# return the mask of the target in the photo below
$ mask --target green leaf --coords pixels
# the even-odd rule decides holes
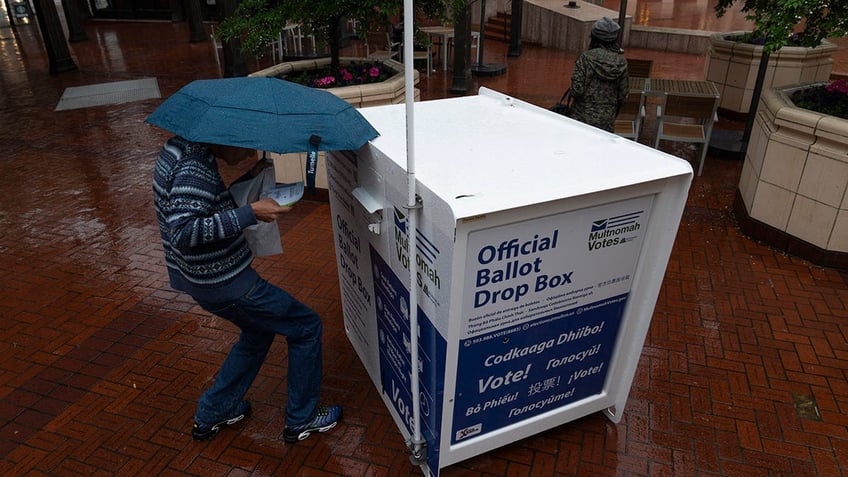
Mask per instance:
[[[329,45],[333,56],[333,64],[338,65],[338,49],[341,33],[339,26],[342,21],[349,19],[355,20],[362,31],[379,27],[386,28],[390,27],[390,19],[401,17],[403,0],[242,0],[232,16],[225,18],[219,26],[219,36],[224,40],[241,39],[243,51],[257,58],[262,57],[267,51],[269,42],[277,38],[279,34],[287,23],[301,24],[307,33],[313,33],[321,46]],[[416,18],[427,18],[443,22],[451,19],[451,12],[464,8],[469,0],[417,0],[414,4]]]
[[[717,16],[720,17],[733,7],[737,7],[743,12],[747,14],[746,18],[754,22],[756,32],[766,38],[764,48],[769,54],[788,44],[791,38],[796,38],[802,46],[813,47],[817,46],[826,38],[848,35],[848,1],[842,0],[718,0],[715,9]]]

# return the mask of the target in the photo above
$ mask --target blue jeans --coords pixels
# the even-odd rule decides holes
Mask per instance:
[[[195,420],[205,424],[217,422],[232,415],[254,380],[277,334],[285,335],[288,346],[287,399],[285,425],[290,426],[300,425],[309,421],[312,417],[318,402],[322,373],[322,326],[319,315],[283,290],[261,278],[246,295],[234,301],[221,303],[197,302],[202,308],[233,323],[241,329],[239,340],[233,346],[217,375],[215,382],[200,398]]]

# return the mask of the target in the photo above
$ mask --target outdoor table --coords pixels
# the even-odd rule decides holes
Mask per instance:
[[[688,80],[666,79],[650,79],[648,82],[648,88],[647,92],[660,95],[666,93],[683,94],[703,96],[712,96],[719,97],[719,91],[713,82],[704,80]]]
[[[420,27],[420,31],[424,32],[432,36],[439,37],[441,42],[442,43],[435,43],[440,45],[439,52],[439,58],[443,67],[443,71],[447,71],[447,66],[449,54],[449,45],[455,34],[455,26],[436,25],[438,26],[430,26]],[[472,31],[472,39],[479,39],[479,32]]]
[[[662,97],[668,94],[676,95],[699,96],[710,96],[719,101],[720,95],[719,91],[714,82],[703,80],[690,80],[668,79],[646,78],[629,78],[629,87],[631,92],[636,91],[641,91],[646,100],[652,97]]]
[[[644,93],[650,90],[650,78],[630,77],[629,80],[629,85],[630,91],[641,91]]]
[[[629,87],[631,91],[642,91],[648,96],[661,96],[667,93],[692,95],[697,96],[712,96],[719,97],[720,95],[715,83],[705,80],[688,80],[668,79],[646,78],[629,78]]]

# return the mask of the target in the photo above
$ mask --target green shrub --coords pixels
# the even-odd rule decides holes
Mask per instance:
[[[790,97],[794,104],[799,107],[820,113],[837,117],[848,120],[848,83],[844,80],[836,80],[827,85],[819,85],[797,90]]]

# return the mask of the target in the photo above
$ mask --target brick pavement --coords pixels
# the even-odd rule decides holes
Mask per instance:
[[[304,201],[280,223],[287,252],[283,256],[256,260],[259,271],[315,308],[325,319],[325,400],[345,404],[345,421],[334,431],[291,446],[281,441],[286,348],[280,339],[248,395],[256,411],[251,418],[206,443],[195,443],[188,434],[197,396],[208,384],[236,335],[235,328],[203,312],[186,297],[168,289],[150,198],[150,175],[155,154],[167,134],[142,123],[159,99],[53,113],[64,87],[148,76],[157,77],[164,97],[191,79],[216,75],[209,44],[187,44],[184,24],[91,22],[86,27],[91,41],[71,45],[80,71],[50,77],[35,28],[0,28],[0,91],[2,152],[0,156],[0,328],[4,336],[0,365],[0,475],[154,475],[397,476],[422,474],[411,465],[400,435],[343,333],[328,204]],[[745,238],[738,230],[730,209],[742,163],[711,157],[693,185],[622,423],[616,425],[594,414],[444,469],[443,476],[792,476],[848,476],[848,293],[845,273],[815,266]],[[562,92],[536,79],[540,67],[549,75],[564,75],[573,57],[528,46],[520,59],[510,59],[509,74],[481,82],[543,104]],[[699,58],[658,54],[659,71],[698,74]],[[448,79],[437,72],[422,84],[424,97],[443,96]],[[804,418],[793,403],[815,398],[821,419]]]

